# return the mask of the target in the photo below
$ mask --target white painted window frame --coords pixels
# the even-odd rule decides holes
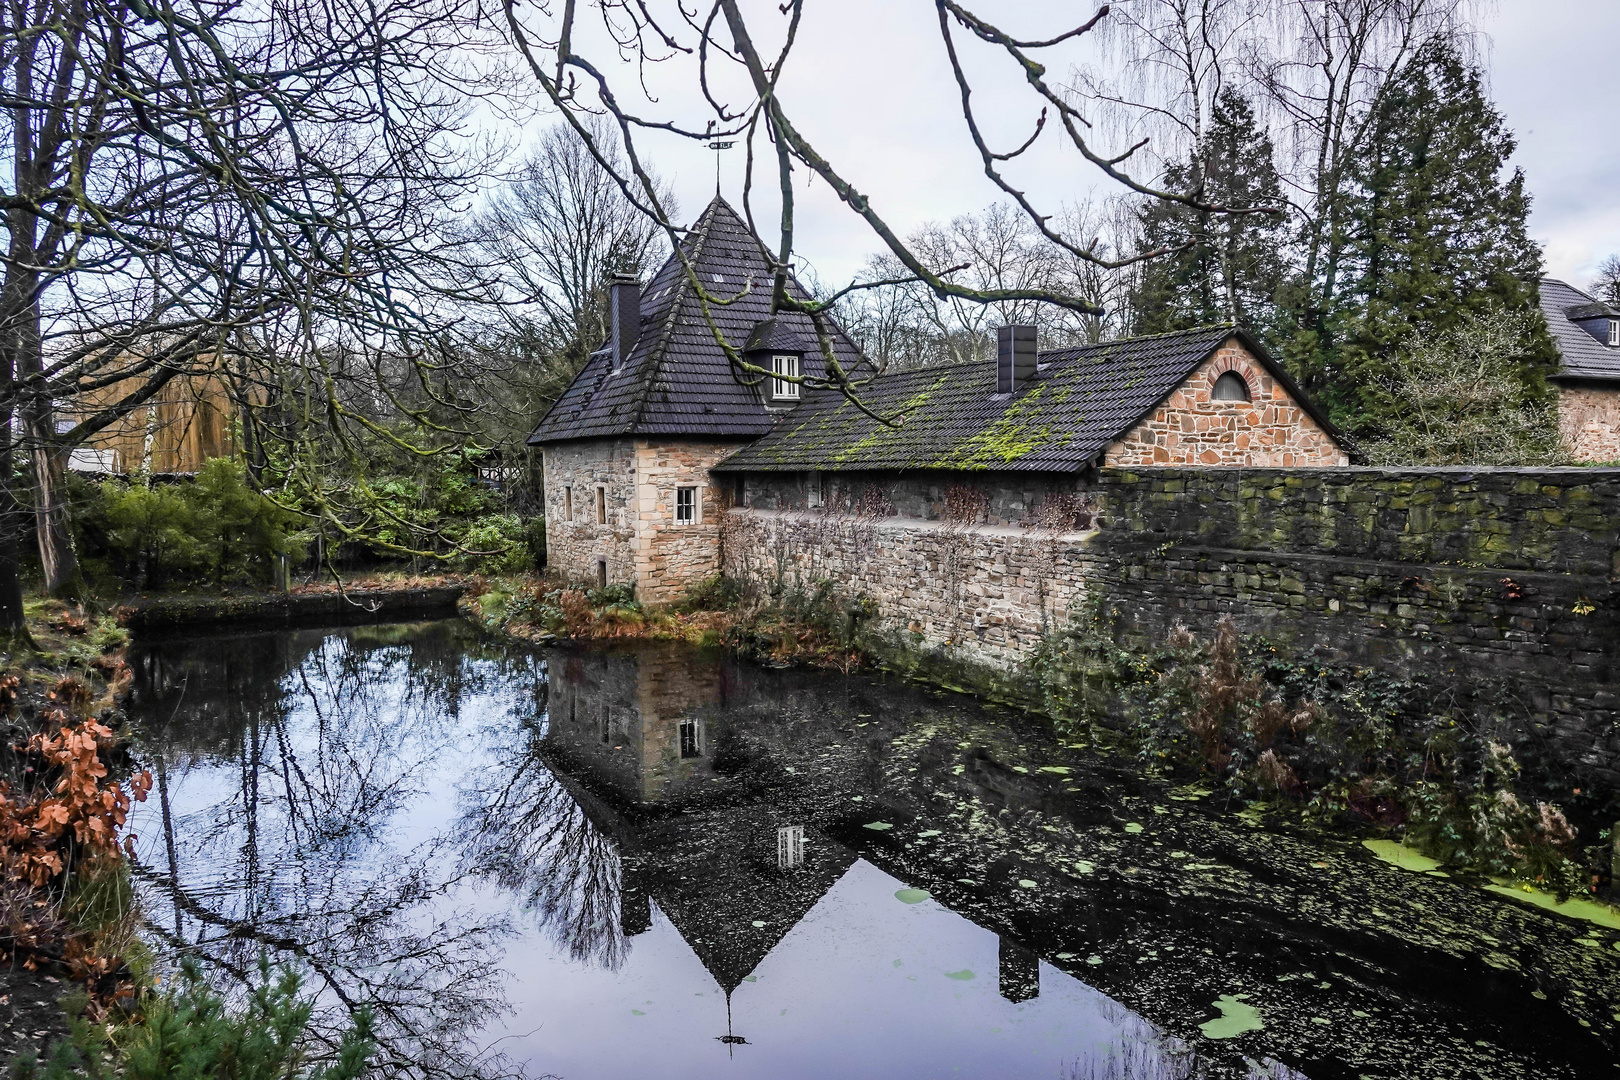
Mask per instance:
[[[782,377],[796,379],[802,377],[802,365],[800,356],[790,354],[777,354],[772,356],[772,398],[779,400],[799,400],[801,395],[801,384]]]
[[[675,495],[673,507],[674,524],[681,527],[702,524],[703,497],[701,485],[678,485],[675,489]],[[681,498],[682,494],[690,491],[691,499],[691,516],[683,521]]]
[[[1610,319],[1609,324],[1608,345],[1612,347],[1620,347],[1620,319]]]

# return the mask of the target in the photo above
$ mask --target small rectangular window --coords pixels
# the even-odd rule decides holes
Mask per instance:
[[[700,510],[699,488],[695,487],[678,487],[676,491],[675,514],[675,521],[677,525],[689,525],[698,523],[701,519]]]
[[[596,487],[596,520],[598,524],[607,524],[607,519],[605,497],[605,488],[601,487]]]
[[[1620,320],[1609,320],[1609,337],[1608,344],[1612,347],[1620,347]]]
[[[775,355],[772,359],[772,369],[774,376],[772,380],[772,397],[779,399],[798,399],[800,395],[800,383],[791,380],[798,379],[801,374],[801,359],[795,355]]]
[[[597,582],[598,588],[605,589],[608,582],[608,573],[606,560],[599,559],[597,562]]]
[[[811,508],[819,508],[824,505],[825,495],[825,483],[824,474],[816,472],[806,474],[807,505]]]
[[[734,481],[733,506],[742,507],[747,507],[747,491],[745,474],[737,474]]]
[[[571,523],[574,519],[573,496],[573,488],[570,486],[564,488],[564,520]]]
[[[680,720],[679,727],[680,757],[686,759],[702,757],[704,754],[703,721],[693,718]]]

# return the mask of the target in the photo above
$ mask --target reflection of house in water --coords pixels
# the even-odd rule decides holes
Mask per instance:
[[[606,786],[616,797],[638,803],[657,803],[713,775],[709,737],[703,710],[722,702],[722,665],[694,663],[690,651],[650,649],[627,653],[557,653],[550,662],[549,720],[545,745],[549,754],[589,772],[595,784]]]
[[[622,653],[555,653],[550,663],[550,716],[540,752],[596,828],[613,839],[621,859],[619,908],[622,933],[630,937],[651,928],[651,903],[656,903],[727,995],[736,989],[857,860],[856,853],[762,796],[739,804],[731,797],[715,806],[702,798],[704,784],[716,777],[714,754],[731,733],[714,727],[733,690],[728,663],[696,659],[689,649],[639,649]],[[1000,993],[1012,1002],[1030,1000],[1039,994],[1039,961],[1032,951],[1003,936],[1000,947]],[[782,741],[772,740],[777,752],[787,752]]]

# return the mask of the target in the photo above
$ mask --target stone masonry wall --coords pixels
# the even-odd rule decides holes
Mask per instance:
[[[632,510],[635,482],[636,450],[630,440],[592,440],[543,446],[547,535],[547,566],[569,580],[592,587],[598,583],[598,560],[606,560],[609,584],[633,583],[636,576],[636,516]],[[606,522],[597,522],[596,489],[602,488]],[[568,491],[572,490],[572,517],[567,513]]]
[[[1559,391],[1559,412],[1561,433],[1571,454],[1578,461],[1600,463],[1620,462],[1620,387],[1560,386]]]
[[[862,597],[876,604],[878,621],[892,628],[910,630],[919,644],[954,647],[964,659],[1004,668],[1013,667],[1037,645],[1050,627],[1061,625],[1086,588],[1084,534],[1051,532],[1000,525],[969,525],[896,516],[879,517],[839,512],[795,512],[750,508],[730,511],[724,542],[727,575],[769,586],[780,584],[807,588],[828,580],[844,598]]]
[[[1348,456],[1246,349],[1234,340],[1219,350],[1162,402],[1152,415],[1106,450],[1105,463],[1110,466],[1174,465],[1279,466],[1283,467],[1349,465]],[[1214,401],[1210,397],[1215,381],[1228,370],[1241,376],[1249,387],[1250,401]]]
[[[736,450],[735,443],[690,443],[666,444],[641,440],[635,446],[636,537],[633,545],[638,598],[647,603],[666,603],[678,599],[689,586],[719,570],[719,544],[720,524],[729,495],[708,471],[713,465]],[[676,489],[685,485],[698,487],[697,522],[678,525],[675,519]]]
[[[1520,741],[1569,773],[1620,791],[1620,469],[1256,469],[1187,467],[1102,470],[1079,487],[1099,516],[1096,529],[1053,535],[1032,527],[965,525],[903,517],[864,518],[844,512],[734,511],[724,540],[727,572],[764,582],[830,580],[842,595],[866,597],[889,626],[914,630],[918,643],[955,649],[962,658],[1011,668],[1091,590],[1120,615],[1124,636],[1138,643],[1159,640],[1178,622],[1206,635],[1223,614],[1292,652],[1380,666],[1473,687],[1502,686],[1504,714],[1517,717]]]
[[[565,578],[594,587],[598,580],[598,560],[606,560],[609,584],[634,584],[638,598],[647,603],[666,603],[679,597],[689,585],[718,570],[719,526],[725,493],[710,475],[710,467],[735,450],[735,443],[664,443],[626,439],[583,441],[548,445],[543,448],[547,529],[547,564]],[[676,490],[685,485],[699,489],[697,522],[678,525],[675,519]],[[606,522],[597,521],[597,490],[602,490]],[[568,516],[569,490],[572,494],[572,520]]]

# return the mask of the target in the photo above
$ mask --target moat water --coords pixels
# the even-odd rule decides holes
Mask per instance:
[[[1620,1075],[1620,931],[1489,894],[1470,881],[1390,866],[1352,839],[1319,836],[1222,803],[1222,797],[1141,777],[1128,760],[1057,741],[1035,720],[877,677],[772,669],[674,646],[578,650],[515,647],[450,622],[137,642],[133,753],[157,784],[132,816],[141,901],[160,955],[195,955],[226,986],[252,978],[261,954],[299,968],[320,1000],[316,1030],[336,1031],[353,1005],[373,1005],[386,1075],[606,1078],[1049,1078],[1053,1080],[1185,1080],[1196,1077],[1583,1077]]]

